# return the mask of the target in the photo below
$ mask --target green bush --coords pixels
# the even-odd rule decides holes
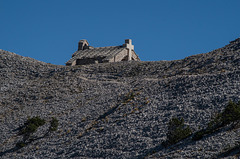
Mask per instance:
[[[24,134],[22,135],[27,134],[25,135],[31,134],[35,132],[36,132],[37,128],[44,125],[45,124],[45,120],[40,118],[40,117],[37,116],[37,117],[30,118],[25,122],[23,127],[21,131],[20,130],[20,134]]]
[[[24,124],[19,131],[19,135],[23,135],[24,136],[23,141],[21,141],[17,143],[16,142],[16,147],[19,149],[26,146],[28,144],[32,141],[34,140],[31,136],[33,133],[37,131],[38,127],[43,126],[45,124],[45,120],[40,118],[40,117],[37,116],[37,117],[28,118],[28,119]]]
[[[21,148],[27,145],[36,140],[47,136],[49,133],[57,130],[59,124],[57,119],[53,117],[51,121],[50,120],[50,125],[48,130],[45,134],[40,137],[34,136],[32,134],[37,131],[38,127],[42,126],[46,123],[44,119],[41,119],[41,118],[37,116],[37,117],[28,118],[28,119],[20,129],[19,131],[19,135],[24,135],[23,140],[17,143],[16,144],[16,148],[20,149]]]
[[[230,101],[226,108],[224,110],[221,114],[221,119],[222,119],[221,121],[223,126],[224,126],[233,122],[239,122],[240,118],[240,102],[236,103],[235,103],[231,101]]]
[[[192,139],[196,141],[201,139],[206,135],[207,135],[211,134],[215,132],[220,128],[225,126],[229,124],[238,124],[240,121],[240,102],[236,103],[230,101],[226,107],[221,113],[217,114],[217,115],[213,120],[209,122],[207,128],[199,131],[194,134]]]
[[[189,126],[185,126],[184,124],[184,120],[183,118],[179,119],[177,118],[173,118],[169,121],[168,126],[167,140],[162,144],[165,146],[169,146],[175,144],[180,141],[186,138],[192,134],[192,131]]]
[[[57,129],[59,124],[57,119],[53,117],[51,121],[50,120],[50,125],[49,130],[50,132],[58,130]]]

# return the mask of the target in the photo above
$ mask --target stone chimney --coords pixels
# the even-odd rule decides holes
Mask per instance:
[[[84,50],[89,48],[89,42],[88,44],[87,40],[80,40],[78,44],[78,52],[80,50]]]

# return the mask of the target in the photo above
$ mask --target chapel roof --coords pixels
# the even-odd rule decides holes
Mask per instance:
[[[85,46],[84,47],[82,43],[86,42],[88,46],[88,42],[85,40],[80,40],[79,45],[80,46],[81,46],[78,51],[74,52],[71,59],[66,62],[66,64],[70,64],[74,62],[75,60],[80,59],[96,58],[99,57],[103,58],[104,62],[106,59],[106,61],[112,58],[119,53],[125,49],[127,49],[125,44],[118,46],[99,47]],[[133,49],[132,51],[135,53],[135,52]]]

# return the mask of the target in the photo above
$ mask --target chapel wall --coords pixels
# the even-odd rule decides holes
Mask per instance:
[[[95,57],[97,58],[92,58],[78,59],[76,61],[76,65],[84,65],[89,64],[102,63],[103,61],[103,57]]]
[[[138,56],[134,53],[132,53],[132,57],[135,61],[139,61],[140,60]]]
[[[123,58],[128,55],[128,50],[124,49],[124,50],[120,52],[120,53],[115,56],[115,62],[122,61]]]

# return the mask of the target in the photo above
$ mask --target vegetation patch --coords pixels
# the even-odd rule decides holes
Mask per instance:
[[[22,135],[26,135],[24,136],[29,135],[33,133],[37,131],[35,130],[39,129],[37,128],[44,125],[45,124],[45,120],[40,118],[40,117],[37,116],[37,117],[30,118],[25,122],[23,127],[20,130],[19,134]]]
[[[168,146],[175,144],[191,135],[192,133],[192,131],[188,125],[187,127],[184,123],[184,119],[182,117],[181,119],[177,118],[173,118],[169,121],[168,126],[167,140],[163,142],[163,146],[167,147]]]
[[[49,133],[57,130],[58,126],[58,120],[56,118],[52,118],[51,122],[50,120],[50,125],[47,132],[45,133],[41,136],[33,136],[34,134],[40,126],[43,126],[46,122],[45,120],[40,118],[41,117],[35,116],[37,117],[28,118],[27,120],[22,127],[20,127],[18,135],[23,135],[23,140],[16,143],[16,148],[19,148],[17,149],[24,147],[34,141],[38,139],[40,139],[44,137],[49,134]]]
[[[217,115],[213,120],[209,122],[207,128],[205,129],[200,130],[194,134],[192,139],[196,141],[201,139],[205,136],[211,134],[215,132],[219,129],[227,125],[231,124],[233,128],[240,124],[240,102],[236,103],[230,101],[226,107],[221,113],[217,114]]]
[[[52,132],[57,130],[59,124],[57,119],[53,117],[51,121],[50,120],[50,124],[49,131]]]
[[[141,93],[131,90],[130,92],[126,94],[123,100],[123,104],[124,102],[125,104],[135,99],[136,96],[140,94]]]

